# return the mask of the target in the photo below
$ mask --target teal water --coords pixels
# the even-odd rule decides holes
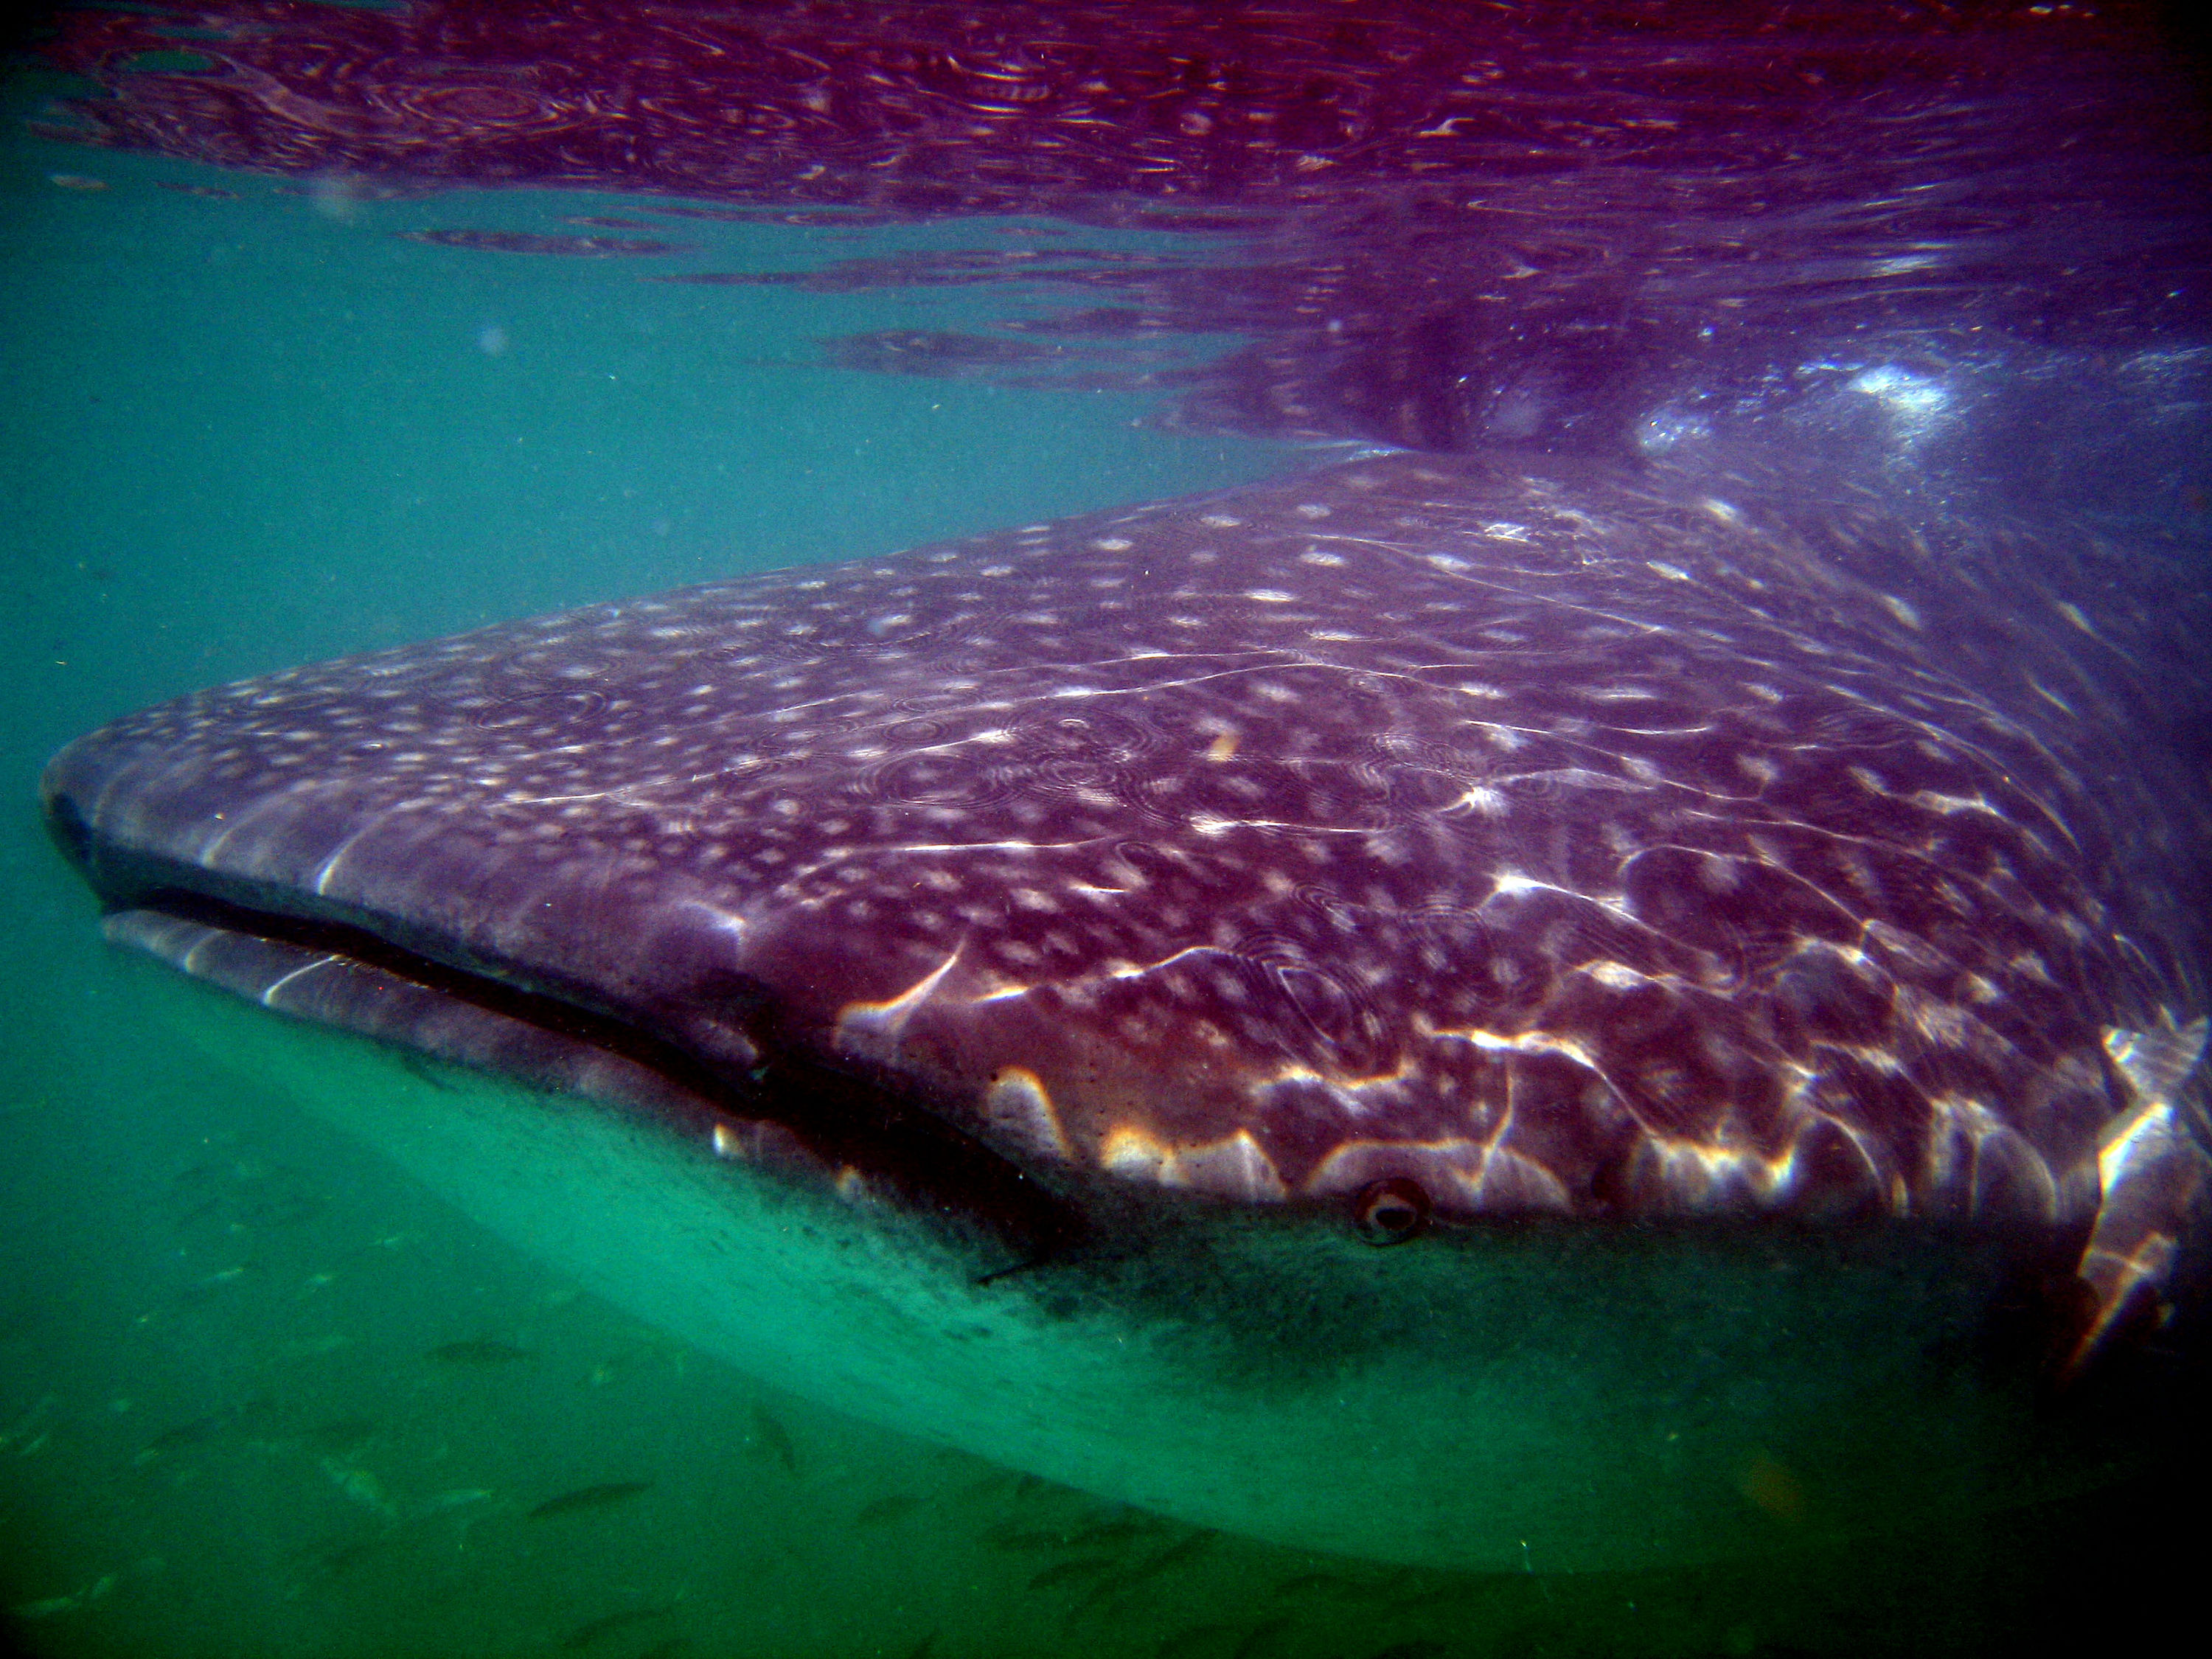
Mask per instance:
[[[923,289],[835,295],[652,283],[652,271],[787,268],[914,249],[1049,245],[1032,222],[877,230],[677,223],[653,234],[694,248],[656,258],[563,258],[424,245],[404,233],[453,227],[576,235],[572,219],[635,213],[622,199],[520,191],[388,201],[39,143],[21,133],[44,88],[15,83],[0,164],[0,641],[3,1047],[0,1045],[0,1595],[15,1642],[51,1655],[1132,1655],[1151,1659],[1411,1659],[1451,1655],[1973,1651],[2013,1644],[2058,1591],[2046,1565],[2103,1546],[2096,1500],[1950,1534],[1674,1575],[1488,1577],[1383,1569],[1194,1532],[827,1414],[700,1358],[510,1250],[245,1073],[225,1070],[155,1017],[155,975],[99,944],[91,902],[46,843],[33,806],[36,771],[54,748],[101,720],[204,684],[518,615],[1256,477],[1302,462],[1291,448],[1162,429],[1145,398],[869,375],[821,367],[813,340],[868,329],[963,327],[1024,307],[1019,292]]]

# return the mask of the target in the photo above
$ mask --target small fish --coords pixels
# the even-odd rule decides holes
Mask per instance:
[[[625,1501],[649,1489],[653,1483],[647,1480],[600,1483],[571,1491],[546,1500],[528,1512],[528,1518],[537,1520],[604,1508]]]
[[[1445,1581],[1425,1590],[1396,1589],[1387,1597],[1393,1613],[1445,1607],[1468,1610],[1474,1603],[1494,1600],[1499,1595],[1504,1581],[1492,1577]]]
[[[1152,1578],[1182,1565],[1214,1546],[1219,1534],[1207,1530],[1197,1530],[1135,1565],[1103,1576],[1090,1591],[1077,1601],[1068,1614],[1070,1621],[1083,1619],[1095,1609]]]
[[[747,1445],[769,1452],[782,1463],[787,1473],[795,1476],[798,1472],[798,1459],[794,1445],[781,1424],[757,1402],[752,1408],[752,1427],[747,1437]]]
[[[561,1643],[563,1650],[578,1650],[588,1648],[605,1637],[630,1626],[666,1616],[672,1609],[663,1607],[629,1609],[609,1613],[588,1621],[576,1628]]]
[[[420,1055],[403,1053],[397,1056],[402,1067],[420,1081],[438,1091],[450,1093],[457,1091],[455,1085],[439,1074],[430,1061]]]
[[[863,1506],[854,1518],[856,1526],[877,1525],[895,1522],[911,1513],[920,1504],[920,1498],[911,1494],[894,1493],[879,1498]]]
[[[1121,1577],[1124,1585],[1133,1585],[1186,1564],[1212,1547],[1218,1540],[1218,1534],[1206,1530],[1197,1530],[1132,1569]]]
[[[1066,1537],[1066,1547],[1073,1549],[1113,1547],[1169,1530],[1170,1523],[1153,1516],[1133,1516],[1128,1518],[1103,1521],[1076,1531]]]
[[[58,1396],[50,1393],[40,1399],[4,1431],[0,1431],[0,1449],[21,1449],[21,1443],[30,1439],[56,1401]]]
[[[309,1193],[285,1188],[265,1187],[238,1198],[238,1218],[232,1230],[284,1228],[300,1225],[320,1215],[323,1206],[321,1200]],[[289,1179],[299,1179],[292,1171],[281,1171],[278,1175]]]
[[[332,1456],[320,1459],[320,1468],[346,1497],[389,1519],[396,1518],[397,1510],[386,1496],[378,1479],[371,1471]]]
[[[449,1342],[430,1350],[425,1357],[443,1364],[459,1366],[491,1368],[535,1358],[535,1355],[529,1351],[495,1340],[477,1339]]]
[[[141,1467],[175,1452],[209,1443],[236,1420],[236,1408],[227,1408],[173,1427],[158,1436],[137,1453],[132,1462]]]
[[[1335,1597],[1351,1597],[1360,1594],[1358,1588],[1340,1575],[1313,1571],[1281,1581],[1274,1588],[1274,1594],[1279,1596],[1295,1598],[1317,1595]]]
[[[1034,1591],[1064,1584],[1078,1583],[1109,1572],[1118,1565],[1112,1557],[1076,1559],[1054,1564],[1042,1570],[1028,1581],[1027,1588]]]
[[[1042,1530],[1017,1526],[1011,1522],[1002,1522],[986,1530],[981,1535],[981,1541],[991,1548],[1012,1552],[1055,1550],[1066,1547],[1068,1534],[1060,1530]]]

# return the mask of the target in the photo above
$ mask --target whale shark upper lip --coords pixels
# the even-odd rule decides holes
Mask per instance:
[[[872,1195],[891,1198],[905,1209],[981,1228],[1024,1266],[1069,1247],[1085,1231],[1076,1204],[933,1110],[913,1085],[845,1057],[831,1060],[782,1024],[763,988],[747,1000],[753,1065],[734,1071],[657,1030],[651,1012],[606,1006],[581,987],[549,988],[510,965],[487,962],[385,917],[355,916],[313,896],[101,840],[66,788],[50,788],[46,811],[51,835],[111,913],[141,911],[360,964],[470,1007],[630,1061],[721,1117],[768,1121],[793,1133],[819,1174],[861,1176]]]

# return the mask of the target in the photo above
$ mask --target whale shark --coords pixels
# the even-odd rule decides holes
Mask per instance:
[[[355,1034],[270,1063],[477,1216],[708,1351],[851,1411],[1196,1522],[1301,1545],[1425,1565],[1593,1568],[1700,1559],[1994,1491],[2046,1377],[2158,1315],[2207,1161],[2190,1114],[2205,1025],[2178,893],[2148,904],[2115,877],[2202,829],[2178,757],[2112,772],[2098,745],[2152,690],[2127,671],[2200,625],[2186,607],[2097,604],[2093,553],[1905,517],[1763,471],[1378,454],[1285,480],[576,611],[223,686],[117,721],[64,750],[44,780],[49,822],[106,908],[109,936],[291,1021]],[[403,1050],[459,1068],[425,1077],[396,1063]]]
[[[49,53],[105,88],[59,136],[307,177],[325,207],[462,182],[618,190],[654,218],[401,232],[451,257],[690,259],[695,245],[599,228],[877,226],[1036,215],[1101,246],[889,247],[809,270],[659,269],[652,280],[828,293],[1028,283],[992,332],[884,326],[823,343],[831,368],[1175,392],[1174,421],[1333,447],[1296,476],[567,611],[223,685],[113,720],[56,756],[42,785],[52,836],[198,1041],[277,1080],[499,1233],[709,1354],[850,1413],[1199,1525],[1384,1563],[1535,1572],[1680,1565],[2018,1503],[2110,1468],[2130,1410],[2200,1359],[2212,834],[2203,569],[2203,147],[2131,20],[2055,7],[1958,17],[1859,8],[1328,7],[757,5],[726,19],[574,3],[554,37],[453,0],[399,10],[243,8],[179,52],[158,18],[71,13]]]

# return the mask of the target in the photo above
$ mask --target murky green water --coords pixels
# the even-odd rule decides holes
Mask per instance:
[[[776,266],[1033,234],[1022,224],[869,232],[707,225],[663,258],[562,258],[425,245],[404,232],[453,226],[550,233],[625,203],[533,192],[384,201],[27,141],[20,123],[42,89],[21,82],[0,156],[0,1601],[28,1650],[61,1655],[1127,1655],[1176,1659],[1973,1650],[2008,1646],[2081,1613],[2097,1570],[2130,1559],[2105,1498],[1936,1537],[1696,1572],[1609,1578],[1450,1577],[1334,1561],[1191,1531],[820,1413],[701,1358],[518,1255],[249,1077],[210,1063],[152,1016],[156,973],[100,945],[90,899],[46,845],[33,806],[37,768],[58,744],[107,716],[210,683],[534,611],[1244,479],[1297,463],[1294,451],[1149,428],[1142,398],[859,374],[818,366],[813,339],[867,329],[957,327],[1020,302],[939,289],[823,295],[650,283],[653,270]]]

